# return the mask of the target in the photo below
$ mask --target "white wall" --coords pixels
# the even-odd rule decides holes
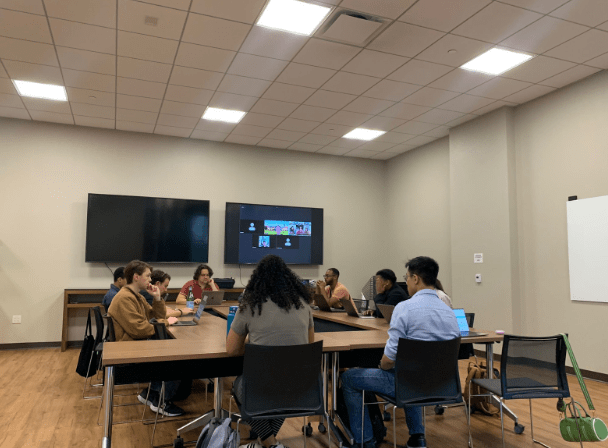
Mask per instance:
[[[383,210],[385,185],[384,162],[250,147],[238,145],[8,119],[0,119],[0,187],[3,217],[0,224],[0,344],[60,341],[63,304],[63,290],[67,288],[107,288],[112,281],[111,274],[103,264],[84,263],[87,194],[91,192],[210,200],[210,241],[209,262],[218,277],[235,277],[240,285],[238,265],[223,265],[224,211],[226,201],[324,208],[324,266],[294,268],[303,278],[319,278],[329,266],[341,270],[341,281],[358,297],[363,283],[370,275],[369,266],[381,266],[385,252],[383,233],[379,230],[384,224]],[[175,265],[154,265],[172,274],[171,287],[179,287],[190,278],[196,265]],[[82,339],[82,317],[75,317],[69,339]],[[243,266],[241,279],[245,284],[253,268]],[[22,314],[22,325],[10,324],[14,314]]]

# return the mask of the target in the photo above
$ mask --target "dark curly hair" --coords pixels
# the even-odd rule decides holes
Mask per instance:
[[[240,307],[241,310],[250,309],[253,317],[256,308],[261,316],[262,305],[269,299],[282,309],[289,310],[293,307],[297,309],[303,308],[302,298],[306,303],[310,303],[311,297],[310,290],[296,274],[292,270],[288,268],[283,259],[275,255],[266,255],[258,264],[253,272],[249,281],[246,287]]]

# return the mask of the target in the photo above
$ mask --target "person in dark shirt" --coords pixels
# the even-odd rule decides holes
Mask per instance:
[[[113,273],[114,283],[110,285],[110,289],[105,295],[102,301],[102,303],[105,308],[106,314],[114,296],[119,292],[122,287],[126,285],[126,281],[124,277],[124,267],[118,267]]]
[[[380,318],[383,317],[381,312],[377,307],[378,304],[391,305],[395,306],[399,303],[409,298],[408,294],[396,282],[396,275],[391,269],[381,269],[376,274],[375,282],[377,294],[374,298],[374,301],[376,305],[375,315]]]

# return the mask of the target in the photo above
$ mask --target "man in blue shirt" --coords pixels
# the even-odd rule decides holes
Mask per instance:
[[[115,295],[119,292],[121,288],[127,284],[124,275],[124,267],[119,267],[113,272],[114,279],[114,283],[110,285],[110,289],[105,295],[102,301],[103,306],[104,306],[107,313],[109,307]]]
[[[378,369],[351,369],[342,374],[342,386],[351,428],[356,444],[361,444],[361,406],[363,390],[377,392],[391,396],[395,396],[395,363],[399,338],[430,341],[450,340],[461,336],[454,312],[438,298],[435,288],[439,266],[431,257],[416,257],[406,263],[406,282],[410,299],[400,303],[394,309],[388,333],[389,337]],[[422,411],[422,407],[407,407],[405,411],[406,422],[410,435],[406,448],[426,448]],[[364,448],[375,448],[375,441],[367,408],[365,409],[363,438]]]

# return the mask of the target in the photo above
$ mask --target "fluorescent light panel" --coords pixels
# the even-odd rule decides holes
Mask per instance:
[[[33,82],[17,80],[12,80],[20,96],[60,101],[67,101],[67,96],[65,88],[59,85],[45,84]]]
[[[343,138],[354,139],[361,140],[370,141],[386,133],[385,131],[365,129],[363,128],[357,128],[343,136]]]
[[[297,34],[310,35],[327,16],[332,8],[327,7],[295,0],[271,0],[266,7],[256,25],[270,28]]]
[[[202,119],[213,121],[219,121],[231,123],[239,123],[246,113],[245,111],[232,110],[216,108],[208,107],[203,114]]]
[[[496,48],[494,48],[464,64],[461,68],[467,70],[479,72],[492,75],[499,75],[527,61],[533,57],[527,54]]]

